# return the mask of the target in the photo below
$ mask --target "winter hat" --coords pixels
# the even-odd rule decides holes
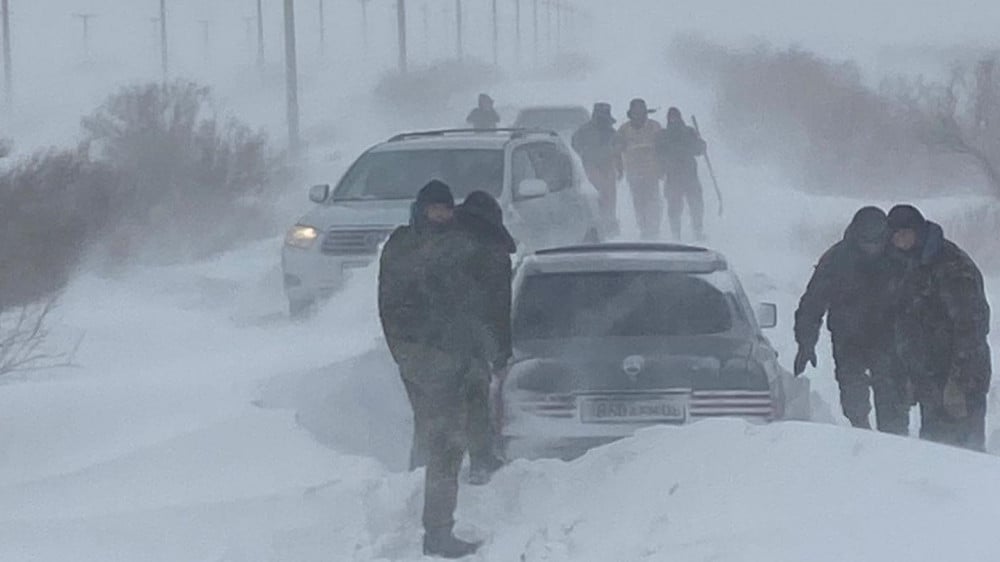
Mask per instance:
[[[480,218],[494,225],[500,225],[503,221],[501,208],[493,196],[486,192],[482,191],[474,191],[468,195],[460,207],[462,210],[470,215]]]
[[[450,189],[446,184],[439,180],[435,179],[426,184],[419,192],[416,199],[416,206],[422,208],[436,204],[443,204],[453,208],[455,204],[454,198]]]
[[[847,235],[855,240],[859,243],[881,243],[885,241],[888,230],[887,214],[881,209],[874,206],[867,206],[858,210],[854,216],[849,226]]]
[[[888,226],[891,231],[896,231],[906,229],[911,229],[921,233],[924,229],[927,221],[918,209],[911,205],[905,204],[897,205],[890,210],[887,218]]]
[[[478,100],[480,104],[488,103],[491,104],[495,101],[486,93],[482,93],[478,95]]]
[[[611,113],[611,104],[603,102],[599,102],[594,104],[593,108],[592,117],[595,118],[603,118],[613,123],[616,121],[613,117]]]
[[[667,114],[667,122],[670,123],[675,121],[678,122],[683,122],[683,118],[680,110],[676,107],[669,107]]]
[[[627,115],[631,120],[639,116],[647,116],[649,113],[645,100],[640,98],[636,98],[630,101],[629,108]]]
[[[510,253],[516,253],[516,243],[503,223],[502,209],[494,197],[485,191],[474,191],[468,195],[459,207],[460,213],[489,225],[490,236],[494,238]]]

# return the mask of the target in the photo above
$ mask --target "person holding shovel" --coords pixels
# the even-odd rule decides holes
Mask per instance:
[[[685,203],[689,209],[694,238],[700,241],[705,239],[704,226],[704,205],[703,190],[698,174],[697,157],[705,155],[707,146],[696,130],[685,124],[680,110],[674,106],[668,110],[666,126],[657,136],[656,149],[661,161],[664,174],[664,193],[667,203],[667,214],[672,235],[675,240],[680,240],[682,233],[682,219]]]

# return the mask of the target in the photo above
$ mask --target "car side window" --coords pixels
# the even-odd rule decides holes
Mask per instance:
[[[559,150],[555,144],[546,143],[531,146],[535,149],[531,151],[533,162],[540,178],[545,180],[549,187],[550,191],[555,192],[570,188],[573,184],[573,170],[572,161],[568,155]]]
[[[531,155],[532,145],[525,145],[515,149],[512,154],[512,172],[511,172],[513,192],[516,198],[520,196],[519,189],[522,181],[530,179],[543,179],[536,172],[534,161]]]

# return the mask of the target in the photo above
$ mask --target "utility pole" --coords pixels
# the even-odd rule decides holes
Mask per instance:
[[[160,29],[161,59],[161,70],[164,83],[166,83],[169,75],[168,70],[168,53],[167,34],[166,11],[166,0],[160,0],[160,15],[159,19]]]
[[[405,0],[397,0],[397,24],[398,46],[398,69],[401,74],[407,73],[407,40],[406,21]]]
[[[517,64],[519,65],[521,61],[522,38],[521,35],[521,0],[515,0],[515,59]]]
[[[556,52],[561,52],[562,44],[562,28],[563,12],[561,0],[555,0],[556,16],[555,23],[556,28],[555,31]]]
[[[431,43],[429,17],[429,8],[426,1],[421,5],[422,15],[422,22],[424,45],[424,59],[429,62],[431,58]]]
[[[265,63],[264,48],[264,36],[262,10],[262,0],[256,0],[257,19],[257,66],[260,71],[263,71]]]
[[[457,41],[456,46],[456,51],[458,60],[462,60],[464,58],[463,35],[462,0],[455,0],[456,18]]]
[[[198,22],[202,28],[203,56],[204,61],[207,62],[211,59],[210,45],[211,47],[210,32],[211,20],[198,20]]]
[[[538,8],[539,0],[533,0],[533,50],[534,64],[537,68],[539,59],[539,12]]]
[[[552,0],[545,0],[546,12],[545,16],[546,20],[545,22],[546,28],[546,45],[548,53],[551,55],[552,51],[552,40],[553,36],[552,31]]]
[[[493,65],[498,67],[499,57],[499,49],[498,26],[498,19],[497,0],[492,0],[492,8],[491,12],[492,20],[492,30],[493,52]]]
[[[289,152],[294,159],[300,155],[299,115],[296,48],[294,13],[294,0],[284,0],[284,23],[286,86],[287,117]]]
[[[324,0],[319,0],[318,10],[319,14],[319,28],[320,50],[320,55],[321,57],[325,56],[325,25],[324,4]]]
[[[369,53],[369,36],[368,15],[367,8],[369,0],[360,0],[362,11],[362,25],[363,43],[364,54],[367,59]]]
[[[89,21],[96,16],[96,14],[88,13],[74,13],[73,17],[80,20],[82,24],[82,30],[83,48],[84,60],[89,61],[90,57],[89,38]]]
[[[3,52],[4,74],[4,93],[6,106],[10,109],[13,103],[12,62],[11,52],[9,0],[0,0],[0,10],[2,10]]]

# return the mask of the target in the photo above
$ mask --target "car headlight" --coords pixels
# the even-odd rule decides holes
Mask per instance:
[[[311,247],[319,236],[319,230],[311,226],[301,225],[296,225],[287,232],[285,239],[285,243],[290,246],[303,249],[307,249]]]

